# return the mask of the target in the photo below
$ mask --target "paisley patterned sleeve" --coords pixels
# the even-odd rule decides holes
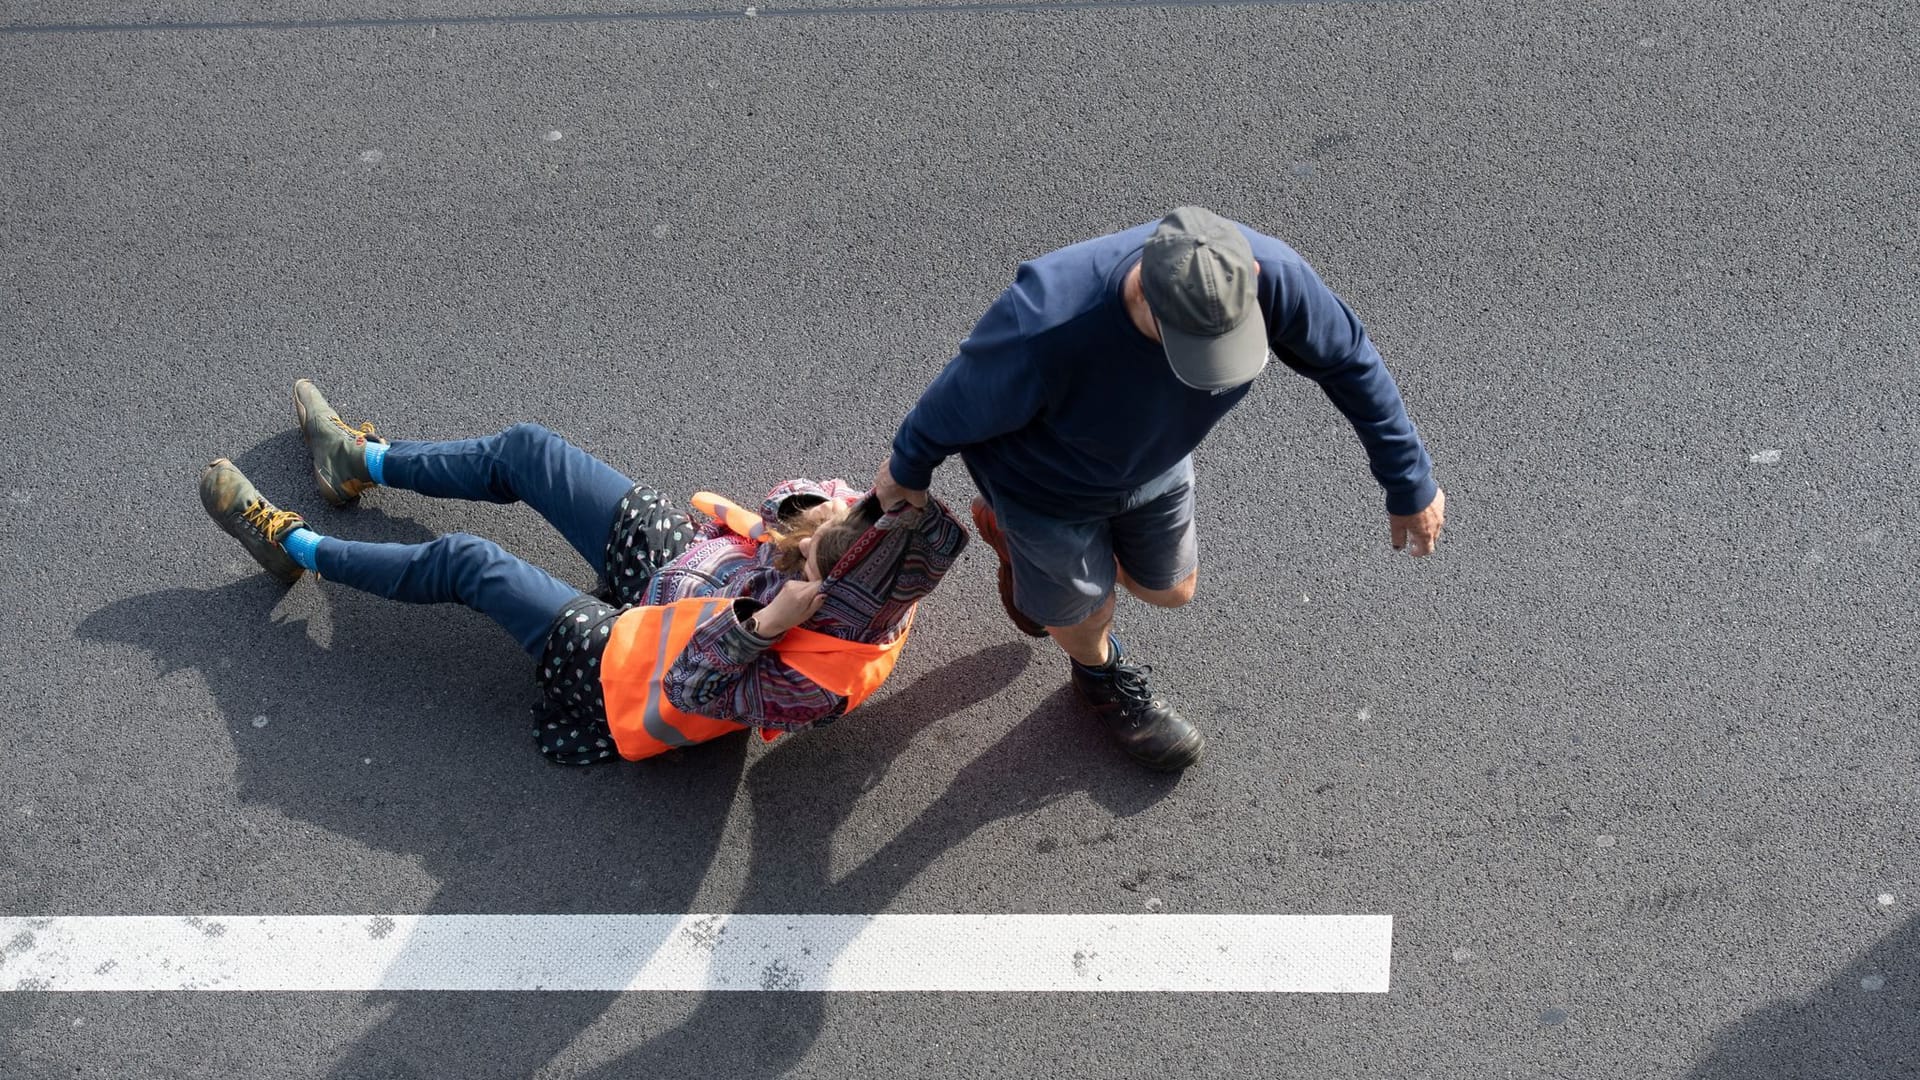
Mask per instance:
[[[934,583],[953,565],[969,542],[970,534],[966,527],[943,501],[931,498],[922,519],[916,527],[913,548],[923,556],[927,563],[926,572]]]
[[[764,605],[754,597],[765,589],[751,587],[739,601],[703,622],[665,678],[665,692],[671,704],[684,711],[768,729],[794,731],[829,722],[843,710],[844,699],[824,689],[788,666],[771,648],[772,642],[748,632],[740,621]],[[770,577],[774,593],[785,579],[776,570],[753,571]]]
[[[888,599],[896,603],[916,601],[930,593],[954,564],[969,542],[970,533],[945,503],[932,498],[924,509],[904,511],[899,527],[910,530],[908,544]]]

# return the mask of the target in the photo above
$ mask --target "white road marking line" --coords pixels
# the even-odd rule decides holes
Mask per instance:
[[[0,991],[228,991],[521,990],[710,991],[718,990],[1055,992],[1059,991],[1384,993],[1388,990],[1392,932],[1391,915],[958,915],[465,915],[0,917]]]

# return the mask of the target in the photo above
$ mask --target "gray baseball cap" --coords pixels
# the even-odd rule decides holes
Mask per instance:
[[[1145,243],[1141,266],[1141,283],[1145,297],[1158,321],[1168,362],[1182,383],[1199,390],[1220,391],[1249,382],[1263,370],[1269,360],[1266,321],[1258,303],[1256,265],[1249,241],[1235,224],[1201,207],[1185,206],[1168,213]]]

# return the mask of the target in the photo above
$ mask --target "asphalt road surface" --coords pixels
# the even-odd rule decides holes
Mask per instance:
[[[1919,7],[1881,2],[838,4],[722,10],[683,0],[560,19],[561,4],[6,0],[0,25],[0,915],[1181,912],[1394,915],[1388,994],[0,993],[0,1075],[50,1077],[1541,1077],[1858,1080],[1920,1076],[1920,628],[1916,624]],[[1186,203],[1205,204],[1292,242],[1369,323],[1435,456],[1452,518],[1436,558],[1397,558],[1357,440],[1312,384],[1275,368],[1201,450],[1202,591],[1182,612],[1122,607],[1122,637],[1213,741],[1208,762],[1173,780],[1131,766],[1079,714],[1052,646],[1018,637],[999,612],[983,547],[932,598],[885,694],[833,729],[765,748],[739,737],[652,763],[574,771],[546,765],[526,735],[530,663],[478,615],[389,604],[309,580],[283,592],[205,519],[193,494],[198,466],[224,453],[324,531],[367,540],[477,531],[586,585],[587,570],[531,512],[383,491],[340,513],[312,493],[288,399],[293,379],[314,376],[346,414],[398,437],[452,437],[538,419],[661,489],[754,495],[792,474],[869,479],[899,418],[1023,259]],[[956,463],[936,483],[958,505],[972,493]]]

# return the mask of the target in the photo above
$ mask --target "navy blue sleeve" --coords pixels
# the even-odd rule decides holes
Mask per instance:
[[[1436,496],[1431,460],[1406,410],[1398,387],[1354,312],[1326,286],[1314,270],[1295,255],[1283,257],[1255,248],[1261,263],[1261,299],[1269,321],[1269,343],[1277,356],[1295,370],[1317,382],[1334,405],[1348,419],[1366,449],[1372,473],[1384,489],[1389,514],[1413,514],[1425,508]]]
[[[1048,393],[1042,372],[1033,365],[1022,325],[1022,312],[1032,307],[1036,299],[1028,295],[1029,277],[1024,268],[1014,284],[990,307],[961,346],[959,352],[936,377],[902,423],[893,441],[890,471],[900,486],[914,490],[928,489],[934,468],[960,449],[1024,427],[1042,412]]]

